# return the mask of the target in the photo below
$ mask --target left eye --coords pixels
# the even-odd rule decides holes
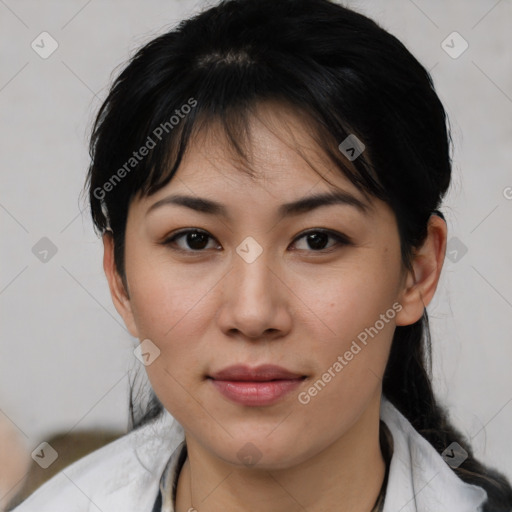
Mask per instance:
[[[306,240],[307,245],[316,252],[327,250],[337,246],[348,245],[351,243],[348,237],[339,233],[326,230],[311,230],[301,235],[295,239],[295,242],[302,239]],[[326,244],[329,238],[335,240],[335,243],[326,248]],[[308,250],[306,249],[299,249],[300,250]]]
[[[334,247],[351,244],[351,240],[346,236],[333,231],[316,229],[303,233],[294,240],[295,245],[300,240],[304,239],[309,247],[297,248],[297,250],[312,250],[313,252],[328,251]],[[191,252],[201,252],[208,247],[208,239],[215,240],[208,232],[196,229],[188,229],[176,233],[164,240],[163,245],[170,246],[176,245],[178,251]],[[327,247],[326,246],[329,239],[333,239],[334,243]],[[177,242],[183,239],[187,248]]]

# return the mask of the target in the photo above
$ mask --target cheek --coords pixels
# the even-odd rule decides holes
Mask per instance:
[[[317,331],[317,335],[322,339],[331,341],[352,339],[365,329],[371,327],[393,304],[396,298],[396,271],[383,259],[371,258],[369,253],[367,259],[361,258],[357,261],[348,261],[331,269],[326,273],[309,276],[303,274],[296,276],[290,287],[299,299],[294,310],[298,315],[297,322],[309,325]]]
[[[389,251],[383,250],[377,258],[368,252],[368,258],[362,257],[357,261],[343,266],[313,283],[306,283],[303,277],[297,283],[297,295],[308,298],[307,302],[313,313],[305,307],[301,308],[302,316],[296,319],[299,325],[309,325],[307,350],[316,359],[315,380],[322,380],[311,392],[320,395],[316,406],[329,409],[329,400],[350,405],[367,393],[372,392],[379,384],[384,372],[395,328],[395,317],[400,306],[396,301],[396,281],[399,267],[388,262]]]
[[[355,420],[366,404],[381,387],[395,328],[394,319],[396,312],[392,307],[379,307],[379,301],[370,304],[367,300],[359,315],[346,309],[343,313],[332,317],[332,324],[336,330],[336,335],[329,340],[309,336],[315,341],[309,346],[309,353],[314,355],[315,371],[306,388],[299,398],[300,403],[312,414],[322,417],[325,424],[337,425],[340,430],[348,428],[348,424],[339,421],[341,417],[350,422]],[[337,430],[332,435],[337,435]]]
[[[197,341],[205,338],[203,328],[204,320],[208,315],[206,301],[200,301],[207,291],[206,287],[185,286],[176,275],[172,280],[163,278],[158,272],[157,275],[147,275],[134,289],[132,306],[141,337],[148,338],[158,347],[159,355],[151,364],[145,367],[151,386],[167,410],[171,411],[173,415],[181,424],[188,425],[191,421],[208,423],[208,418],[204,416],[205,412],[194,397],[198,396],[202,382],[199,378],[205,371],[205,359],[204,346]]]
[[[165,251],[140,250],[132,252],[131,257],[127,264],[127,273],[129,280],[130,298],[135,321],[142,336],[152,339],[164,341],[168,338],[176,338],[176,332],[186,326],[189,330],[198,324],[191,320],[200,312],[204,312],[203,300],[207,295],[212,286],[212,273],[209,269],[190,266],[186,269],[171,263],[170,258],[166,257]]]
[[[147,368],[148,372],[159,372],[160,378],[166,380],[171,375],[176,378],[177,382],[170,380],[168,384],[173,386],[180,382],[184,384],[194,381],[198,373],[204,370],[201,365],[204,361],[204,354],[200,351],[205,348],[201,342],[205,337],[205,319],[212,315],[207,310],[208,304],[204,296],[207,290],[191,287],[183,288],[177,283],[170,285],[159,279],[154,281],[148,279],[134,292],[132,300],[132,307],[141,338],[148,338],[159,348],[161,357],[157,360],[158,364]]]
[[[141,339],[149,338],[158,348],[161,354],[152,365],[145,367],[157,394],[159,389],[163,390],[163,396],[176,396],[180,394],[180,385],[184,386],[193,394],[193,387],[198,384],[198,376],[205,372],[210,337],[206,331],[212,323],[215,289],[215,283],[220,278],[209,269],[189,266],[185,271],[160,257],[157,258],[133,259],[131,263],[130,286],[131,306]],[[184,394],[181,400],[189,401]]]

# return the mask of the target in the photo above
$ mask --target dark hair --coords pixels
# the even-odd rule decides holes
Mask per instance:
[[[274,100],[293,109],[308,125],[308,131],[336,167],[364,194],[387,202],[397,217],[403,266],[410,271],[413,252],[425,239],[431,214],[443,216],[438,209],[451,181],[451,142],[445,111],[435,91],[430,74],[395,37],[364,16],[327,0],[228,0],[180,23],[178,27],[152,40],[138,51],[115,81],[96,118],[90,144],[91,164],[87,180],[92,216],[97,232],[110,231],[114,240],[116,265],[129,294],[124,271],[124,238],[128,208],[135,195],[149,196],[167,184],[176,172],[191,137],[203,128],[219,121],[236,153],[245,159],[249,119],[260,102]],[[396,327],[383,383],[383,394],[406,416],[416,430],[440,452],[456,440],[470,455],[454,472],[464,481],[483,487],[489,495],[485,510],[504,510],[512,505],[512,489],[503,475],[475,461],[469,442],[449,422],[447,412],[437,403],[431,384],[430,335],[426,308],[421,319],[412,325]],[[350,135],[355,135],[367,148],[352,162],[337,147]],[[164,409],[153,392],[146,413],[133,420],[134,429],[157,415]]]

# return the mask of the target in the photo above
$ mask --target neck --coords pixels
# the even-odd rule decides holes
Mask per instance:
[[[379,495],[385,474],[386,466],[380,447],[379,436],[380,397],[369,406],[350,430],[321,452],[294,467],[277,470],[258,470],[254,468],[239,468],[220,460],[207,452],[193,439],[186,435],[188,456],[179,476],[176,498],[176,512],[186,512],[192,509],[201,512],[232,512],[242,510],[249,512],[313,512],[331,510],[342,512],[370,512]]]

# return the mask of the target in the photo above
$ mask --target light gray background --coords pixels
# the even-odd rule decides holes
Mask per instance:
[[[139,364],[132,354],[135,342],[126,331],[111,302],[102,267],[102,243],[94,234],[84,201],[78,201],[88,163],[87,138],[95,112],[106,95],[113,74],[139,46],[207,3],[163,0],[138,1],[72,0],[0,0],[0,38],[1,178],[0,201],[1,243],[0,298],[1,315],[0,412],[18,427],[30,451],[54,432],[94,427],[127,428],[127,371]],[[512,369],[512,269],[512,170],[512,61],[512,4],[510,0],[386,0],[344,2],[373,18],[398,37],[432,73],[439,94],[450,116],[455,144],[453,183],[444,206],[449,228],[449,252],[457,248],[453,236],[468,250],[456,263],[447,258],[436,297],[429,307],[433,338],[435,388],[458,428],[471,438],[477,456],[512,477]],[[43,30],[49,32],[60,46],[48,59],[42,59],[30,46]],[[455,60],[446,53],[440,44],[455,30],[469,43],[469,48]],[[31,249],[45,235],[58,247],[58,253],[45,264],[38,260]]]

